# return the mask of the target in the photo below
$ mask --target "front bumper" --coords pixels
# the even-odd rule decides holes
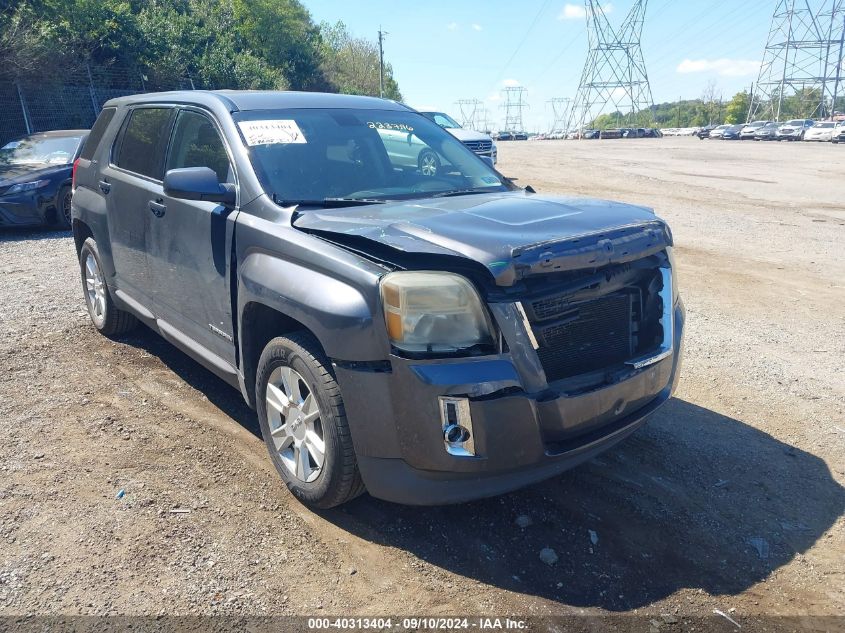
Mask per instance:
[[[673,354],[652,365],[631,371],[614,383],[583,393],[564,394],[552,383],[535,393],[523,387],[535,378],[520,375],[520,364],[508,354],[477,359],[414,361],[392,356],[390,370],[336,365],[336,372],[343,396],[362,477],[371,495],[390,501],[416,505],[454,503],[500,494],[547,478],[585,462],[628,436],[645,423],[649,416],[670,398],[678,382],[681,361],[685,312],[680,300],[674,307]],[[439,397],[467,398],[472,421],[475,456],[454,455],[445,449]]]
[[[55,212],[56,198],[57,192],[52,186],[35,192],[26,192],[16,195],[0,196],[0,226],[27,226],[46,224],[51,216],[51,212]]]

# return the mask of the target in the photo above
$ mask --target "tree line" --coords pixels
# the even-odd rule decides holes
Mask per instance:
[[[59,82],[70,73],[92,67],[118,69],[140,74],[153,86],[174,84],[187,77],[207,88],[311,90],[379,95],[379,49],[371,40],[354,36],[342,22],[316,24],[307,9],[297,0],[0,0],[0,80]],[[385,64],[385,97],[401,100],[401,94],[390,64]]]
[[[739,124],[747,121],[752,95],[747,91],[738,92],[729,100],[724,101],[710,85],[700,98],[658,104],[647,110],[634,113],[615,112],[601,115],[591,122],[592,129],[607,129],[619,127],[655,127],[662,128],[673,127],[686,128],[725,124]],[[785,121],[791,119],[816,117],[821,94],[817,88],[807,88],[784,96],[780,103],[780,120]],[[845,111],[845,96],[837,99],[835,111]],[[768,102],[756,111],[765,113],[773,111]],[[779,100],[778,95],[774,95],[773,100]],[[762,118],[770,117],[763,113]]]

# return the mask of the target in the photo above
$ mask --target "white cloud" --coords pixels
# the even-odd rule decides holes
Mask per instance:
[[[557,20],[563,20],[586,19],[586,8],[582,5],[571,4],[567,3],[558,16]],[[607,3],[600,9],[603,14],[610,14],[613,10],[613,6],[611,3]]]
[[[472,29],[476,31],[481,31],[483,27],[479,24],[475,23],[474,22],[471,26]]]
[[[458,24],[455,22],[450,22],[446,27],[448,30],[453,31],[457,29],[458,28]]]
[[[756,74],[759,69],[759,61],[749,60],[737,60],[725,58],[711,60],[705,59],[698,60],[684,59],[677,68],[678,73],[686,74],[693,73],[712,72],[722,76],[734,77],[749,76]]]
[[[487,100],[492,102],[496,102],[501,100],[501,95],[498,93],[492,93],[488,96]]]
[[[505,87],[517,87],[521,85],[519,81],[515,79],[509,78],[511,79],[506,79],[501,83]]]

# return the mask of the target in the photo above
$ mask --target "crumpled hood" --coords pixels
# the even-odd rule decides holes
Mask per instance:
[[[320,211],[305,211],[294,220],[294,226],[301,230],[322,234],[341,243],[344,235],[364,238],[406,253],[448,255],[472,259],[487,268],[499,286],[509,286],[527,275],[597,267],[612,263],[622,263],[650,255],[672,245],[672,237],[667,225],[648,208],[595,199],[546,197],[521,191],[470,195],[450,198],[415,200]]]
[[[66,164],[53,164],[53,165],[41,163],[35,164],[6,164],[0,163],[0,188],[7,187],[20,182],[28,182],[33,180],[37,180],[41,177],[55,174],[56,172],[64,169],[70,171],[73,166]]]

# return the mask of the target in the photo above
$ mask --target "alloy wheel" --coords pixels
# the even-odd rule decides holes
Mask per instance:
[[[432,153],[424,153],[420,159],[420,169],[423,175],[428,176],[435,176],[437,173],[438,165],[436,156]]]
[[[88,251],[85,261],[85,280],[87,297],[92,319],[98,327],[101,327],[105,321],[106,313],[106,291],[102,273],[96,259],[92,253]]]
[[[292,476],[303,482],[310,483],[317,479],[325,461],[325,445],[320,410],[315,396],[299,373],[290,367],[280,366],[273,370],[269,378],[266,391],[266,408],[273,445],[281,461]]]

